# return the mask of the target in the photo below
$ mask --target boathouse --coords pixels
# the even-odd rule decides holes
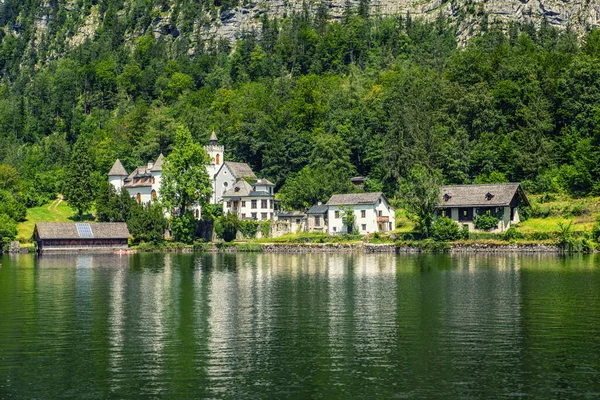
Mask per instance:
[[[128,248],[128,240],[130,235],[126,223],[86,223],[36,223],[34,230],[34,237],[38,252],[85,252],[114,251],[123,250]]]
[[[477,231],[475,221],[478,215],[489,214],[499,219],[496,227],[489,230],[491,232],[504,232],[513,224],[520,223],[519,206],[529,206],[529,202],[519,183],[509,183],[507,184],[484,184],[462,185],[442,186],[439,191],[439,199],[436,207],[438,216],[449,217],[460,225],[468,227],[469,231]]]

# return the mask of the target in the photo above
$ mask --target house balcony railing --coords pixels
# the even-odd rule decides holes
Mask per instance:
[[[377,216],[376,219],[377,223],[389,222],[389,216]]]

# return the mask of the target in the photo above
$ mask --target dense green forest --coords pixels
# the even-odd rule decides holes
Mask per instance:
[[[382,189],[393,198],[410,170],[417,164],[441,172],[445,183],[521,181],[529,192],[565,192],[579,196],[600,193],[600,33],[594,31],[584,38],[546,26],[487,26],[463,48],[456,45],[454,28],[440,17],[434,23],[411,19],[410,15],[391,17],[369,16],[365,7],[347,8],[341,21],[331,22],[324,5],[316,13],[302,12],[279,19],[262,18],[259,30],[247,32],[236,43],[220,40],[189,42],[190,34],[169,40],[151,30],[153,2],[140,1],[136,13],[122,13],[123,0],[77,1],[70,11],[51,0],[48,5],[49,25],[44,37],[38,40],[31,35],[38,2],[5,0],[0,6],[0,163],[17,168],[22,186],[13,195],[28,206],[41,204],[61,192],[74,147],[87,149],[89,162],[80,172],[100,183],[118,156],[129,171],[162,153],[169,154],[177,126],[187,126],[197,143],[204,144],[213,128],[226,148],[226,159],[248,162],[258,175],[273,180],[285,206],[302,207],[347,187],[349,176],[368,175],[367,190]],[[93,35],[77,46],[68,46],[65,39],[92,7],[100,7],[101,22]],[[176,21],[178,32],[185,33],[202,10],[200,5],[183,14],[188,18]],[[131,32],[143,32],[132,40]]]

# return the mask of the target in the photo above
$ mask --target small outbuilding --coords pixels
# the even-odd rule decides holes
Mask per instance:
[[[50,252],[90,252],[123,250],[128,248],[128,240],[130,236],[126,223],[86,223],[36,223],[34,230],[34,237],[37,247],[37,251],[41,253]]]
[[[437,216],[447,216],[462,226],[467,226],[470,232],[476,230],[474,221],[478,215],[489,214],[499,219],[496,227],[489,231],[494,232],[504,232],[513,224],[520,223],[519,206],[529,206],[529,202],[519,183],[510,183],[508,184],[482,184],[464,185],[442,186],[439,192],[439,199],[436,212]]]
[[[328,233],[328,206],[320,203],[313,206],[306,212],[307,216],[307,232],[317,232]]]

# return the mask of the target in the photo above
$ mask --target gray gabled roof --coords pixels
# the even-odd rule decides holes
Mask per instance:
[[[223,164],[228,167],[233,175],[236,179],[245,178],[256,179],[256,176],[248,164],[244,163],[227,161]]]
[[[234,184],[232,188],[225,192],[222,197],[245,197],[250,196],[251,192],[253,191],[252,186],[243,179],[240,179]]]
[[[327,203],[328,206],[333,205],[335,206],[340,205],[351,205],[370,204],[374,204],[383,195],[382,192],[376,192],[374,193],[361,193],[341,194],[337,194],[332,196]]]
[[[127,176],[128,174],[119,159],[116,159],[116,160],[112,167],[108,173],[108,176]]]
[[[313,205],[307,212],[307,214],[323,214],[327,213],[328,209],[328,206],[326,205]]]
[[[439,191],[439,197],[438,208],[457,207],[470,207],[507,206],[511,204],[515,196],[520,196],[525,203],[529,204],[527,199],[523,192],[519,183],[510,183],[506,184],[486,184],[458,185],[442,186]]]
[[[151,170],[153,172],[163,171],[162,170],[163,163],[164,161],[164,157],[162,153],[160,153],[160,154],[156,160]]]
[[[253,184],[256,185],[271,186],[275,186],[274,184],[267,179],[263,178],[259,179]]]
[[[72,223],[40,222],[35,225],[34,231],[36,234],[36,238],[43,239],[128,239],[130,235],[126,223],[80,223],[83,225],[89,225],[91,232],[91,236],[81,236],[77,227],[77,223]]]
[[[212,142],[216,142],[218,141],[215,131],[213,130],[210,137],[209,141]]]

